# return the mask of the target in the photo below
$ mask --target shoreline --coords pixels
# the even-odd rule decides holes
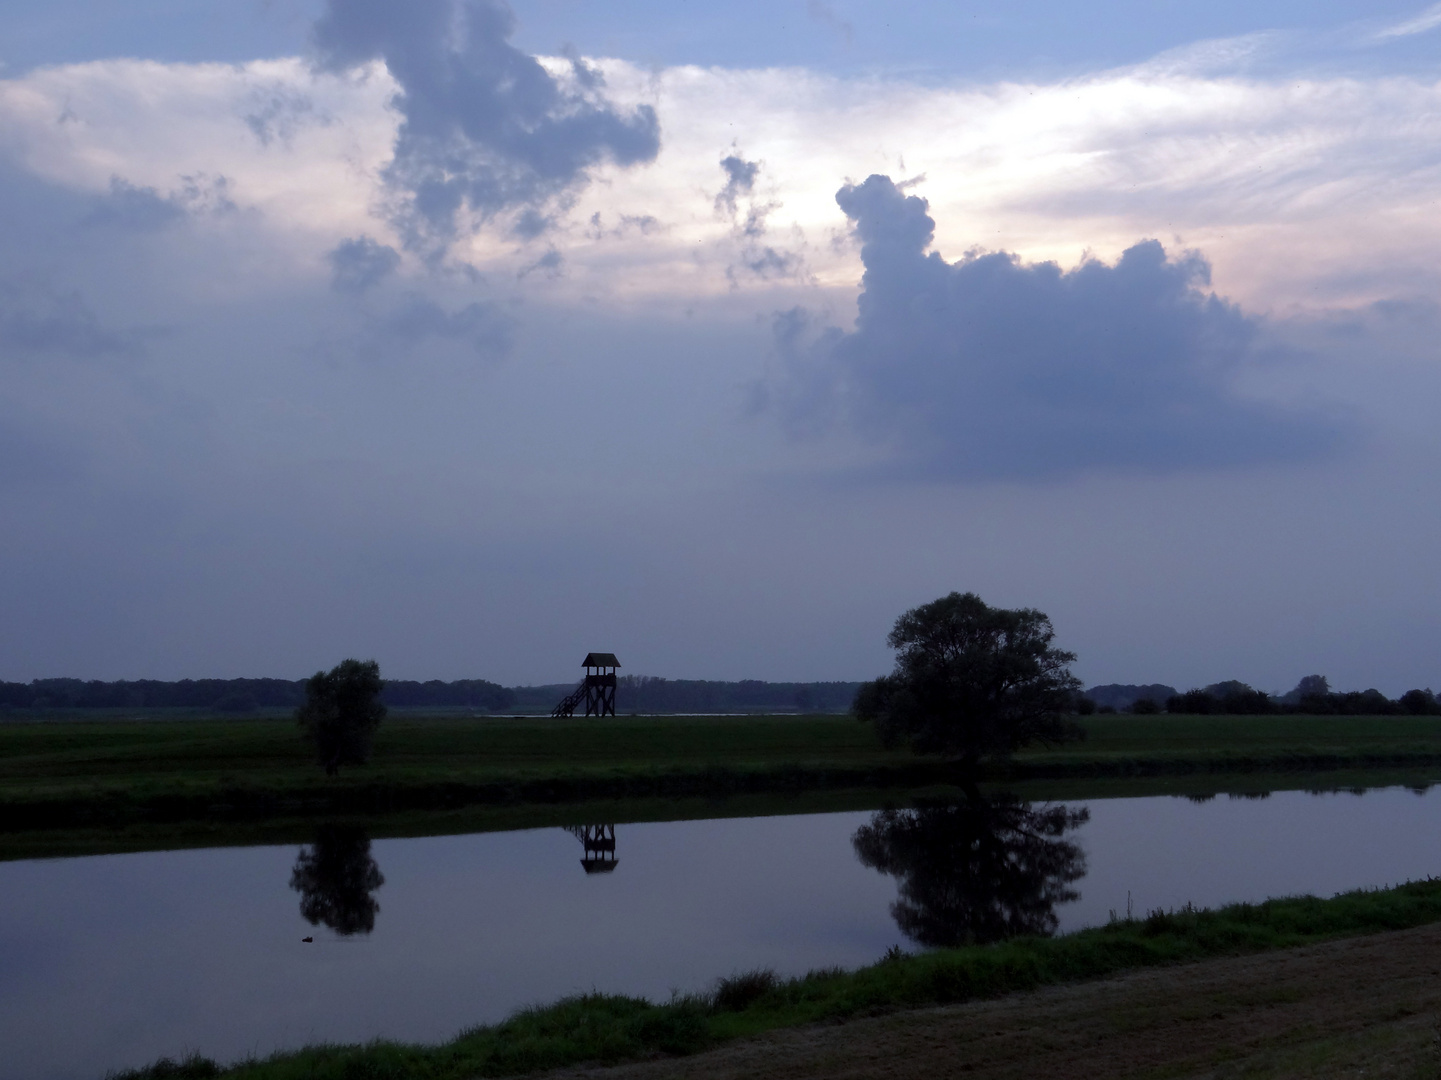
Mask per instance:
[[[250,818],[184,817],[174,820],[99,821],[88,824],[0,830],[0,862],[153,851],[311,843],[318,825],[342,823],[362,827],[372,839],[394,839],[559,827],[598,822],[620,825],[654,822],[864,811],[909,805],[918,799],[954,797],[962,792],[957,786],[938,784],[910,786],[805,787],[784,790],[539,802],[468,803],[446,809],[366,813],[280,814]],[[1358,793],[1370,789],[1403,787],[1419,793],[1441,782],[1441,765],[1429,768],[1339,769],[1320,771],[1190,772],[1136,776],[985,781],[981,791],[1004,791],[1033,803],[1145,797],[1237,798],[1289,791]]]
[[[351,775],[328,787],[307,776],[294,785],[205,784],[197,791],[131,792],[119,787],[30,799],[0,796],[0,832],[63,827],[187,821],[255,821],[269,818],[388,814],[407,811],[444,811],[476,806],[562,805],[608,800],[708,798],[853,789],[883,791],[957,785],[959,773],[950,762],[918,761],[901,765],[849,767],[790,763],[745,767],[718,765],[608,773],[556,773],[536,777],[512,776],[480,781],[371,779]],[[1248,756],[1227,751],[1174,757],[1101,758],[1051,762],[1016,761],[983,767],[974,779],[980,784],[1014,786],[1064,782],[1119,781],[1246,776],[1291,777],[1430,770],[1441,776],[1441,751],[1390,753],[1286,753]]]
[[[1406,934],[1441,945],[1441,879],[1433,878],[1385,889],[1352,891],[1331,898],[1297,897],[1205,910],[1159,912],[1053,938],[1019,938],[993,945],[891,955],[856,971],[821,971],[788,981],[755,972],[718,981],[714,992],[677,997],[664,1004],[594,993],[519,1012],[500,1024],[472,1029],[446,1044],[431,1046],[376,1042],[363,1045],[310,1047],[224,1067],[195,1058],[193,1075],[258,1080],[386,1075],[401,1080],[444,1080],[576,1069],[637,1063],[615,1075],[698,1075],[708,1053],[762,1063],[777,1039],[804,1038],[807,1027],[826,1025],[823,1049],[854,1025],[918,1023],[934,1045],[935,1009],[1021,1003],[1019,1021],[1033,1027],[1032,1003],[1068,989],[1073,997],[1126,979],[1173,984],[1210,964],[1232,964],[1264,977],[1309,955],[1324,973],[1335,967],[1327,953],[1374,953],[1390,939],[1402,942],[1401,959],[1419,966],[1432,995],[1441,1004],[1434,949],[1418,951]],[[1226,1018],[1148,989],[1140,997],[1154,1008],[1153,1022],[1162,1026]],[[116,1075],[114,1080],[138,1080],[181,1075],[160,1064]],[[1341,990],[1323,977],[1302,973],[1301,982],[1313,999]],[[1297,1005],[1303,1021],[1307,1005],[1293,993],[1258,997],[1261,1006]],[[882,1076],[897,1063],[882,1049],[870,1055],[875,1071],[854,1074]],[[1099,1011],[1124,1033],[1129,1028],[1111,1003]],[[1390,977],[1363,954],[1357,972]],[[793,1069],[784,1075],[830,1075],[824,1058],[809,1072]],[[1024,1044],[1009,1059],[1025,1066],[1031,1061]],[[1147,1025],[1129,1024],[1132,1036]],[[898,1047],[916,1049],[912,1038]]]
[[[383,727],[373,763],[327,779],[310,760],[293,724],[286,721],[204,721],[0,726],[0,859],[22,851],[81,850],[110,842],[115,850],[135,849],[150,835],[160,846],[187,846],[182,837],[275,836],[332,818],[408,821],[402,828],[472,831],[574,821],[598,811],[655,820],[662,804],[686,804],[685,816],[709,816],[709,807],[728,802],[851,807],[956,787],[961,779],[951,763],[880,746],[870,728],[844,716],[796,716],[622,719],[605,721],[407,719]],[[1266,791],[1290,788],[1338,788],[1441,783],[1441,718],[1344,718],[1088,717],[1088,740],[1063,749],[1026,751],[986,766],[976,780],[1033,798]]]

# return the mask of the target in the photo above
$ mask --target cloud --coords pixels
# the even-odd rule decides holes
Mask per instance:
[[[1231,387],[1239,371],[1254,360],[1259,321],[1209,291],[1209,266],[1197,253],[1169,258],[1159,242],[1145,240],[1127,249],[1113,266],[1092,258],[1067,272],[1052,263],[1026,264],[1010,253],[973,251],[951,264],[929,248],[935,227],[924,199],[903,194],[887,176],[875,175],[840,189],[835,199],[853,224],[865,268],[855,331],[811,331],[804,312],[789,312],[777,321],[777,340],[788,364],[788,378],[776,392],[787,420],[799,430],[845,429],[886,448],[900,468],[928,475],[961,478],[1043,478],[1100,470],[1165,472],[1311,457],[1335,448],[1343,432],[1330,420],[1240,398]]]
[[[588,239],[596,241],[608,239],[622,238],[633,232],[647,237],[665,232],[668,227],[652,214],[629,214],[623,213],[619,215],[620,224],[612,228],[605,227],[601,211],[596,211],[591,216],[584,234]]]
[[[730,154],[721,160],[720,165],[726,176],[726,184],[716,196],[715,203],[717,212],[733,217],[737,212],[737,201],[740,196],[750,194],[761,168],[760,161],[747,161],[737,154]]]
[[[346,71],[380,58],[400,88],[393,102],[403,118],[385,178],[401,195],[398,217],[412,246],[442,248],[474,225],[513,208],[532,209],[585,184],[590,168],[607,160],[623,166],[654,160],[660,149],[658,116],[649,104],[623,111],[605,99],[602,73],[572,55],[567,80],[556,77],[535,58],[508,45],[516,20],[503,0],[420,0],[402,5],[372,0],[330,0],[312,35],[321,65],[331,71]]]
[[[55,356],[86,358],[125,351],[129,346],[125,339],[106,329],[77,291],[59,291],[26,283],[0,281],[0,361],[22,357]]]
[[[1413,17],[1379,31],[1374,35],[1377,40],[1384,40],[1415,35],[1429,31],[1441,25],[1441,2],[1431,6]]]
[[[803,274],[804,260],[798,253],[757,245],[741,251],[739,266],[750,273],[764,280],[794,278]],[[732,265],[727,271],[734,283],[736,266]]]
[[[562,274],[564,258],[559,251],[552,249],[541,256],[535,262],[519,271],[517,275],[518,279],[522,279],[532,274],[537,273],[546,278],[553,279],[559,278]]]
[[[313,117],[315,110],[314,102],[310,97],[281,86],[260,93],[254,109],[242,118],[261,146],[268,147],[275,142],[289,144],[304,121]]]
[[[403,303],[380,319],[377,328],[382,339],[393,345],[413,346],[432,339],[459,343],[480,356],[494,358],[502,356],[510,350],[513,337],[513,323],[490,303],[473,302],[454,312],[421,295],[409,295]]]
[[[183,217],[186,209],[172,196],[161,196],[155,188],[135,186],[119,177],[112,177],[108,194],[97,199],[95,208],[86,218],[86,224],[118,226],[143,231],[156,231]]]
[[[108,192],[95,200],[94,209],[84,218],[85,224],[117,227],[142,232],[158,231],[192,214],[222,215],[234,212],[237,208],[230,194],[230,181],[223,175],[214,177],[201,173],[180,177],[180,188],[164,196],[155,187],[135,185],[117,176],[111,176]]]
[[[54,486],[74,480],[83,472],[86,456],[82,450],[58,436],[53,427],[42,426],[7,403],[0,407],[0,490],[10,491],[23,487],[53,490]]]
[[[782,225],[804,231],[806,268],[822,284],[849,291],[858,276],[853,249],[824,242],[843,222],[833,198],[836,177],[893,171],[903,156],[908,174],[924,173],[941,250],[958,251],[978,239],[1027,259],[1072,265],[1086,249],[1111,262],[1139,235],[1204,249],[1220,289],[1255,310],[1354,304],[1441,287],[1436,258],[1441,219],[1431,211],[1441,189],[1441,85],[1411,74],[1331,76],[1310,68],[1293,77],[1187,72],[1170,63],[1105,71],[1053,82],[923,85],[897,78],[843,79],[795,69],[752,71],[679,67],[657,71],[620,61],[593,60],[615,102],[653,101],[666,139],[652,168],[598,164],[555,198],[505,210],[497,226],[469,236],[456,254],[496,280],[509,280],[551,245],[567,257],[563,291],[573,296],[689,299],[731,291],[726,269],[756,282],[735,256],[734,218],[716,212],[713,199],[731,180],[719,159],[759,166],[753,190],[785,205],[765,220],[772,246]],[[386,180],[406,116],[389,103],[409,92],[381,63],[333,75],[295,58],[236,65],[193,65],[117,60],[39,69],[0,82],[0,154],[37,176],[92,196],[104,196],[114,175],[170,198],[180,176],[225,175],[252,239],[270,244],[273,269],[308,274],[341,239],[374,232],[376,209],[405,214],[413,197]],[[294,139],[262,146],[245,118],[278,95],[315,102]],[[625,215],[658,217],[667,230],[595,243],[583,226],[598,212],[609,229]],[[565,94],[585,94],[568,60],[539,60]],[[512,221],[533,207],[542,246],[516,245]],[[55,119],[68,106],[79,120],[59,126]],[[737,188],[742,227],[748,194]]]
[[[395,249],[365,236],[343,240],[327,256],[332,268],[332,287],[340,292],[359,294],[378,284],[398,268],[401,260]]]
[[[720,164],[727,181],[714,200],[716,212],[731,219],[734,239],[740,243],[737,258],[726,268],[726,275],[733,288],[738,285],[741,275],[746,274],[765,280],[772,280],[801,277],[804,271],[804,261],[800,254],[760,243],[767,232],[767,218],[783,204],[777,200],[763,201],[757,198],[756,184],[762,169],[762,161],[748,161],[735,152],[721,159]]]

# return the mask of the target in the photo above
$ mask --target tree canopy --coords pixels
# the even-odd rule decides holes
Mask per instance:
[[[1068,670],[1075,654],[1052,647],[1054,632],[1047,616],[1035,609],[993,609],[973,593],[954,593],[901,614],[887,640],[897,654],[894,672],[860,687],[852,710],[860,719],[873,721],[887,746],[907,742],[916,750],[954,755],[973,765],[986,756],[1004,756],[1030,742],[1058,743],[1084,735],[1069,715],[1081,683]]]
[[[297,719],[315,745],[318,759],[329,775],[334,775],[344,764],[362,764],[369,760],[375,730],[386,714],[386,707],[379,701],[383,686],[377,662],[346,659],[329,672],[318,672],[305,683],[306,701],[296,712]]]

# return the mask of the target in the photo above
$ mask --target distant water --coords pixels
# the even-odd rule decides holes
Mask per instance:
[[[865,812],[540,830],[369,842],[362,832],[321,829],[309,845],[170,852],[0,863],[0,1080],[98,1080],[105,1072],[195,1050],[222,1061],[320,1041],[442,1040],[473,1024],[498,1020],[519,1007],[590,989],[664,999],[673,991],[704,990],[716,977],[762,966],[790,975],[818,967],[867,965],[891,946],[998,936],[1012,929],[1075,929],[1133,911],[1385,885],[1441,872],[1441,793],[1386,788],[1361,795],[1282,793],[1263,799],[1219,798],[1203,803],[1168,797],[1028,805],[1003,800],[882,815]],[[990,893],[978,882],[1002,879]]]

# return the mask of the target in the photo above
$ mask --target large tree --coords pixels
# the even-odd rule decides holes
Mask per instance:
[[[386,708],[379,700],[383,686],[377,662],[346,659],[329,672],[318,672],[305,683],[306,701],[296,712],[297,720],[315,745],[318,759],[330,776],[336,774],[342,764],[364,764],[370,757],[374,731],[386,714]]]
[[[873,721],[886,745],[909,743],[915,750],[951,755],[972,766],[987,756],[1005,756],[1028,742],[1058,743],[1084,735],[1069,715],[1081,684],[1068,670],[1075,654],[1052,647],[1054,632],[1047,616],[1033,609],[993,609],[973,593],[953,593],[900,615],[887,641],[898,653],[893,673],[861,686],[852,709],[860,719]]]

